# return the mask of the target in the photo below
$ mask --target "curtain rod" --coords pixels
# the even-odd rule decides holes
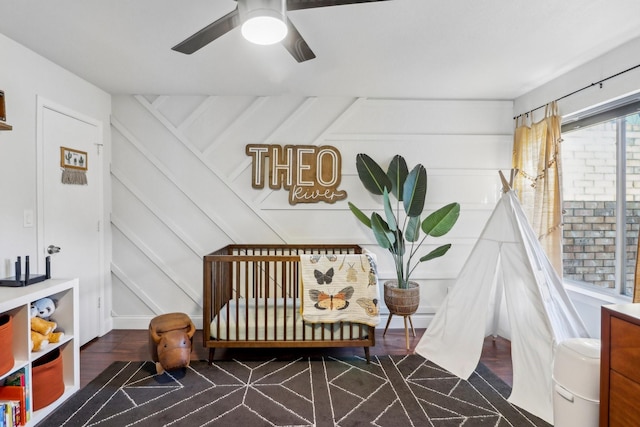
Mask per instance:
[[[564,95],[554,100],[556,102],[566,98],[597,85],[600,85],[600,88],[602,88],[602,84],[606,81],[638,68],[640,68],[640,64],[634,66],[610,76],[586,86]],[[545,107],[548,104],[545,104],[530,110],[517,116],[513,117],[514,120],[519,118],[532,112]]]

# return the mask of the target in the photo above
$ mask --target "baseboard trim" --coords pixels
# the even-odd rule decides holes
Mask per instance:
[[[119,316],[113,318],[112,324],[114,330],[125,330],[129,329],[131,330],[148,329],[150,321],[157,316]],[[202,329],[202,316],[190,315],[191,320],[193,321],[197,329]]]

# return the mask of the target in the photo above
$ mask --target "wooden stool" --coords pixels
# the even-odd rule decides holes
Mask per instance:
[[[404,318],[405,337],[406,341],[406,349],[408,350],[410,349],[407,323],[407,319],[408,319],[410,324],[413,337],[416,337],[415,331],[413,325],[411,317],[411,315],[402,315]],[[383,333],[383,337],[384,337],[386,333],[393,315],[394,314],[390,313]]]

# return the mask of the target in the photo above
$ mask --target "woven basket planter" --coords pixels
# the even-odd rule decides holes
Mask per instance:
[[[412,315],[417,311],[420,300],[420,289],[418,283],[410,281],[408,288],[404,289],[399,288],[396,280],[389,280],[384,283],[384,301],[391,314],[403,316]]]
[[[14,367],[13,344],[13,321],[12,316],[6,314],[0,316],[0,376],[10,371]]]

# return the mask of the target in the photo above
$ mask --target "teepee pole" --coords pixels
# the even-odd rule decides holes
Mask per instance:
[[[500,179],[501,179],[503,187],[502,188],[503,193],[506,193],[511,190],[511,187],[509,183],[506,179],[504,175],[500,169],[499,171]]]
[[[503,186],[502,189],[503,192],[506,193],[511,190],[512,190],[513,186],[514,179],[518,172],[518,169],[511,169],[510,174],[510,179],[511,180],[507,181],[502,171],[500,170],[498,171]]]

